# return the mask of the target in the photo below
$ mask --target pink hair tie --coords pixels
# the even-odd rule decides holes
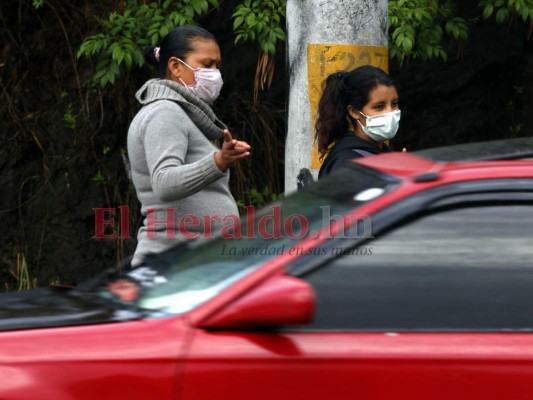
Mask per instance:
[[[154,56],[157,62],[161,61],[160,60],[160,47],[155,47],[154,50]]]

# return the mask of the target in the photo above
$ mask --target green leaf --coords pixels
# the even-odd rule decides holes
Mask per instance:
[[[234,22],[233,27],[234,30],[238,28],[244,21],[244,18],[243,18],[239,16],[239,17],[236,18]]]
[[[403,33],[403,28],[401,27],[399,27],[395,29],[392,34],[392,39],[396,41],[401,33]]]
[[[114,42],[109,48],[108,50],[109,52],[112,56],[113,57],[114,52],[115,54],[115,49],[120,46],[119,45],[117,42]]]
[[[140,50],[136,50],[133,56],[135,64],[140,67],[144,64],[144,56],[141,52]]]
[[[44,0],[33,0],[32,4],[35,9],[37,10],[43,6],[44,2]]]
[[[100,82],[99,82],[101,87],[104,88],[105,88],[105,87],[109,81],[107,72],[106,74],[104,74],[100,80]]]
[[[274,43],[270,42],[268,42],[266,46],[267,49],[270,55],[271,53],[271,55],[275,54],[276,50]]]
[[[88,48],[89,48],[85,43],[81,45],[76,55],[76,58],[79,59],[80,57],[88,54]]]
[[[111,30],[110,34],[111,36],[115,36],[120,32],[122,28],[119,26],[117,26]]]
[[[124,53],[121,47],[117,44],[114,48],[112,54],[113,61],[114,59],[118,65],[119,64],[122,62],[124,55]]]
[[[522,19],[525,23],[526,22],[528,18],[529,14],[530,11],[525,7],[524,8],[521,13]]]
[[[132,62],[133,62],[131,54],[127,53],[125,54],[124,55],[124,61],[126,66],[128,70],[130,70],[132,66]]]
[[[498,24],[502,24],[503,23],[508,19],[509,15],[509,13],[507,9],[502,8],[502,9],[499,10],[496,15],[496,21]]]
[[[118,63],[114,62],[111,62],[109,66],[109,72],[110,70],[113,75],[118,75],[119,73],[119,67]]]
[[[402,43],[402,46],[405,53],[408,54],[410,53],[413,47],[413,42],[410,37],[405,37]]]
[[[460,31],[458,27],[454,25],[452,29],[452,32],[455,39],[458,39],[460,36]]]
[[[488,19],[492,14],[492,13],[494,10],[494,6],[491,4],[490,4],[486,6],[485,7],[483,10],[483,17],[484,19]]]
[[[200,3],[200,1],[196,0],[192,0],[192,5],[195,11],[198,15],[201,15],[202,11],[202,7]]]
[[[109,75],[108,80],[109,83],[114,84],[115,82],[116,77],[117,75],[113,72],[111,72],[107,75]]]

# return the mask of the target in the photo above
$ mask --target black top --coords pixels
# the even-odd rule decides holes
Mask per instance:
[[[382,148],[375,144],[362,139],[358,137],[352,132],[347,132],[338,140],[325,159],[319,171],[319,179],[320,179],[337,169],[349,161],[356,158],[393,151],[391,147],[384,143]]]

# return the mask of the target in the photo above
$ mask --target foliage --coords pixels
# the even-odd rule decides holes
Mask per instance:
[[[285,33],[281,25],[282,20],[285,16],[286,0],[244,0],[243,3],[237,6],[233,14],[234,21],[233,26],[234,33],[236,34],[235,43],[241,41],[257,41],[263,53],[274,55],[276,52],[276,44],[278,40],[285,41],[286,39]]]
[[[140,219],[137,199],[133,188],[124,172],[120,152],[136,101],[133,96],[108,96],[98,88],[86,87],[80,82],[94,73],[91,63],[76,63],[76,51],[85,38],[100,29],[94,16],[109,16],[109,7],[125,2],[98,2],[91,0],[20,0],[15,8],[12,2],[0,2],[0,18],[5,39],[0,56],[0,107],[2,130],[0,143],[4,173],[0,178],[0,185],[5,188],[0,207],[0,221],[2,228],[0,267],[0,286],[5,290],[26,289],[59,281],[75,284],[134,251],[133,240],[90,240],[94,233],[94,207],[113,207],[117,205],[131,205],[131,226]],[[132,93],[137,85],[131,78],[115,83],[116,93]]]
[[[17,290],[19,291],[32,289],[37,287],[37,280],[34,278],[30,278],[30,275],[25,255],[22,253],[17,253],[17,263],[15,271],[11,270],[10,272],[17,284]],[[10,287],[7,287],[7,283],[5,283],[7,290]]]
[[[469,31],[466,22],[463,18],[456,16],[454,7],[450,0],[442,2],[434,0],[390,0],[389,5],[389,51],[391,59],[396,59],[401,64],[409,58],[425,60],[436,58],[447,61],[447,54],[443,47],[444,33],[460,43],[464,43],[468,38]]]
[[[271,202],[275,202],[284,198],[284,194],[282,193],[278,194],[272,193],[268,187],[264,187],[263,190],[259,191],[257,189],[253,188],[245,192],[245,199],[243,202],[242,200],[238,201],[238,207],[244,207],[248,205],[251,205],[258,209],[262,208]]]
[[[98,56],[99,60],[93,80],[103,87],[109,83],[113,84],[123,72],[131,69],[133,65],[140,67],[144,64],[143,49],[148,45],[155,45],[175,26],[193,23],[209,12],[212,7],[219,8],[221,0],[167,0],[163,2],[131,0],[126,2],[122,11],[112,12],[107,19],[99,20],[103,31],[85,39],[78,52],[78,57]],[[453,0],[389,0],[389,59],[398,61],[400,65],[410,59],[430,60],[435,59],[447,60],[448,54],[444,46],[447,37],[457,44],[459,54],[469,35],[469,28],[464,18],[457,16]],[[259,89],[269,86],[273,72],[273,60],[278,44],[286,40],[286,35],[282,24],[285,18],[286,0],[244,0],[234,8],[232,16],[235,42],[256,42],[262,53],[258,62],[255,86],[255,98]],[[530,25],[530,37],[533,30],[533,0],[479,0],[479,4],[483,9],[483,17],[487,19],[494,16],[499,25],[509,20],[519,19]],[[32,0],[35,7],[42,7],[42,0]]]
[[[236,45],[239,41],[256,41],[260,46],[262,53],[258,61],[254,83],[254,101],[257,102],[259,90],[263,90],[271,85],[274,73],[274,57],[276,53],[277,41],[286,41],[286,36],[281,24],[286,14],[286,0],[243,0],[245,1],[237,6],[233,14],[233,29],[236,36],[235,41]]]
[[[132,0],[126,2],[123,12],[111,12],[107,20],[99,20],[103,31],[84,40],[77,54],[78,58],[82,56],[90,57],[96,55],[101,60],[97,66],[93,81],[105,87],[107,83],[113,84],[124,69],[129,71],[133,65],[140,67],[144,62],[143,49],[150,45],[157,45],[162,38],[174,27],[187,24],[194,24],[197,19],[210,11],[210,6],[219,8],[219,0],[167,0],[163,2],[148,2]]]
[[[129,71],[133,65],[140,67],[144,64],[143,49],[150,45],[156,45],[173,27],[193,23],[210,11],[210,6],[218,8],[220,4],[218,0],[167,0],[163,2],[140,2],[136,0],[127,2],[121,12],[112,12],[107,19],[99,20],[103,31],[85,39],[76,55],[88,57],[97,56],[99,60],[92,82],[104,87],[109,83],[114,84],[117,78],[125,71]],[[277,43],[286,39],[282,24],[285,14],[286,0],[254,0],[244,0],[243,4],[237,4],[232,17],[236,43],[241,42],[253,41],[258,43],[263,54],[258,61],[255,84],[256,99],[258,90],[270,85],[274,71],[273,57],[276,52]],[[38,0],[34,0],[34,7],[38,6]]]
[[[66,109],[63,116],[63,121],[65,126],[70,129],[75,129],[76,127],[76,117],[73,113],[72,106],[73,105],[69,104]]]
[[[493,16],[498,24],[502,24],[510,20],[520,20],[525,23],[529,23],[529,29],[528,38],[531,38],[533,30],[533,0],[480,0],[479,4],[483,9],[483,18],[488,19]]]
[[[93,79],[103,87],[108,83],[114,83],[123,70],[130,70],[133,65],[142,66],[144,61],[142,49],[150,44],[155,45],[169,30],[178,25],[191,24],[210,11],[210,6],[218,8],[221,2],[217,0],[167,0],[163,2],[130,0],[126,2],[122,12],[112,12],[106,20],[101,20],[102,32],[87,38],[78,51],[78,56],[98,56],[100,60]],[[447,37],[457,43],[460,52],[469,35],[469,29],[465,19],[457,15],[453,0],[389,0],[389,58],[402,64],[409,59],[420,59],[424,61],[435,59],[447,60],[448,54],[443,44]],[[257,42],[263,54],[258,61],[255,86],[256,97],[259,88],[263,89],[271,82],[273,71],[272,57],[276,54],[277,44],[287,39],[282,23],[285,17],[286,0],[244,0],[234,8],[232,17],[235,42]],[[480,0],[479,5],[484,8],[482,14],[485,20],[494,16],[498,24],[517,19],[530,24],[529,37],[533,31],[533,0]],[[43,0],[32,0],[36,9],[43,4]]]

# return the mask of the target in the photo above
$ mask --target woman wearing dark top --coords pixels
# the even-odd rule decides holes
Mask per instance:
[[[398,105],[398,97],[397,88],[393,80],[383,71],[376,67],[366,65],[355,69],[349,72],[338,72],[331,75],[326,79],[324,90],[319,103],[315,137],[321,159],[325,158],[319,172],[319,179],[337,169],[351,159],[393,151],[385,142],[395,136],[398,128],[401,114]]]

